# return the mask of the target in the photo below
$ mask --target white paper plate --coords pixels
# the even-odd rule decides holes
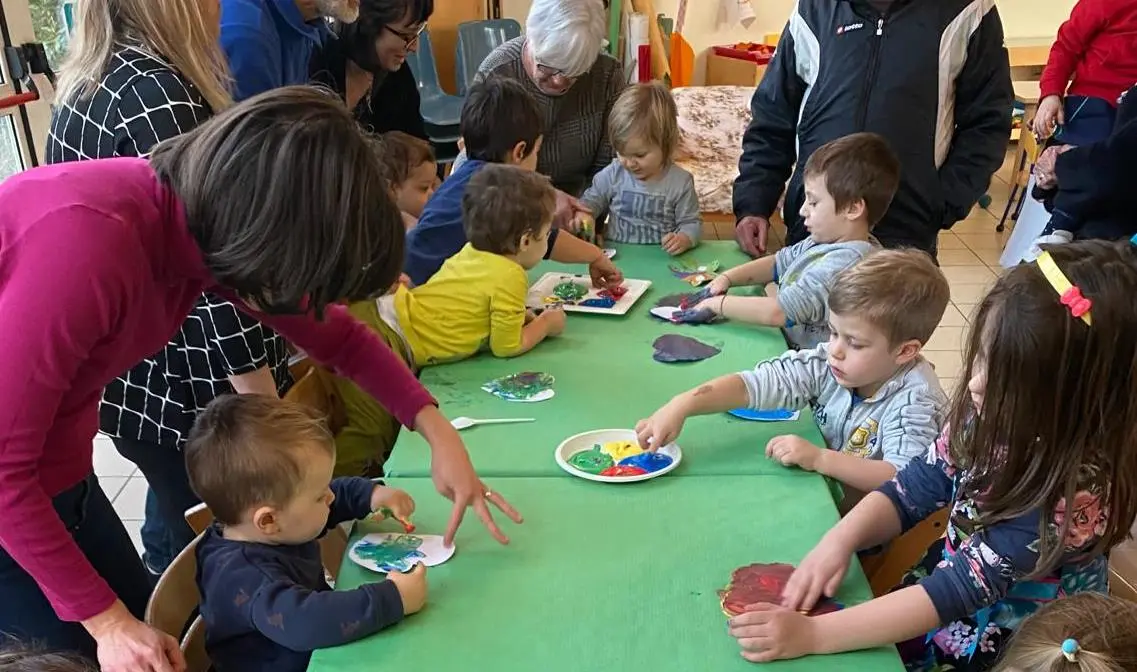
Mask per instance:
[[[401,532],[369,533],[353,544],[349,550],[349,558],[358,565],[366,569],[386,574],[391,568],[382,566],[374,559],[366,557],[359,550],[361,544],[371,544],[380,545],[399,537],[412,537],[422,540],[414,557],[407,558],[407,572],[415,565],[421,563],[429,567],[439,565],[449,560],[454,554],[456,550],[456,545],[448,548],[443,545],[443,537],[439,535],[430,535],[408,534]]]
[[[591,481],[622,484],[649,480],[664,475],[675,469],[682,461],[682,452],[679,446],[673,442],[656,451],[672,458],[672,463],[659,470],[640,475],[623,477],[603,476],[586,472],[578,469],[569,463],[568,459],[579,452],[591,450],[597,444],[602,445],[612,442],[637,442],[635,431],[622,429],[607,429],[586,432],[570,437],[561,443],[555,451],[555,458],[559,466],[569,474]]]
[[[556,273],[547,273],[531,286],[527,298],[527,307],[535,309],[543,309],[548,307],[543,298],[552,295],[555,287],[562,282],[571,281],[581,285],[588,289],[588,293],[582,300],[597,298],[599,290],[592,288],[590,276]],[[651,286],[652,282],[644,280],[624,279],[623,286],[629,291],[611,308],[603,308],[574,305],[563,305],[565,311],[606,315],[625,315],[636,302]]]

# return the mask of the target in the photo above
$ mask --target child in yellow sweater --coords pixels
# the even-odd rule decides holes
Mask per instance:
[[[527,169],[504,164],[488,164],[472,177],[462,199],[463,222],[468,243],[425,284],[409,289],[402,284],[384,297],[351,305],[350,312],[374,329],[413,369],[465,359],[485,349],[500,357],[511,357],[527,352],[547,337],[560,335],[566,324],[563,310],[547,309],[538,318],[527,310],[528,277],[526,271],[540,263],[547,250],[555,207],[555,192],[547,178]],[[346,424],[337,434],[337,474],[378,477],[397,436],[398,424],[375,400],[346,379],[336,378],[334,384],[345,408]]]

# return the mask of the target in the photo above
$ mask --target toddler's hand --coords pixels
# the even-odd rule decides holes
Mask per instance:
[[[726,293],[732,285],[731,280],[724,274],[720,274],[711,281],[704,290],[707,292],[707,296],[718,296]]]
[[[1050,95],[1040,101],[1030,129],[1038,138],[1046,139],[1053,133],[1056,127],[1065,124],[1062,97],[1055,95]]]
[[[553,337],[561,335],[566,327],[566,314],[562,308],[558,306],[547,308],[538,318],[545,326],[546,332],[548,336]]]
[[[376,485],[373,490],[371,498],[371,510],[377,512],[385,508],[390,510],[399,521],[408,521],[415,511],[415,503],[412,497],[403,490],[382,485]]]
[[[687,415],[672,401],[658,410],[649,418],[639,421],[636,426],[636,434],[641,449],[653,451],[674,441],[682,431]]]
[[[775,437],[769,441],[766,447],[766,457],[777,460],[785,466],[796,466],[808,471],[817,471],[819,462],[823,454],[821,449],[798,435],[782,435]]]
[[[768,662],[776,660],[796,658],[814,653],[818,650],[814,621],[809,617],[781,606],[766,604],[757,604],[746,607],[747,611],[730,619],[728,633],[737,639],[745,659],[752,662]]]
[[[782,605],[793,610],[811,610],[823,594],[828,597],[834,597],[848,570],[853,552],[833,536],[831,531],[806,556],[788,581],[783,594]]]
[[[690,237],[683,233],[668,233],[663,236],[662,241],[662,248],[672,256],[676,256],[685,252],[693,248],[694,244]]]
[[[394,583],[398,591],[403,604],[404,615],[409,615],[420,611],[425,604],[427,595],[426,566],[420,563],[416,565],[410,573],[388,572],[388,579]]]

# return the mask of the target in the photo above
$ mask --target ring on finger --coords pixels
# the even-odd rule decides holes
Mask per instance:
[[[488,498],[492,497],[493,493],[492,491],[487,489],[484,494],[484,498]]]

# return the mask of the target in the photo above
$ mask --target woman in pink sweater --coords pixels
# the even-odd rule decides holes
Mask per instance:
[[[336,303],[360,300],[394,283],[402,262],[403,228],[368,144],[342,104],[308,87],[291,87],[263,94],[227,111],[193,131],[160,145],[148,160],[124,158],[62,164],[29,171],[0,184],[0,456],[0,631],[61,648],[96,654],[104,672],[165,672],[184,668],[175,640],[140,623],[149,590],[148,577],[91,469],[100,391],[109,380],[167,343],[203,290],[222,294],[289,339],[315,359],[355,381],[431,444],[433,475],[438,491],[455,502],[446,542],[451,542],[466,508],[472,505],[498,541],[508,542],[489,516],[487,499],[519,523],[518,513],[480,481],[457,434],[435,406],[434,400],[401,361]]]

